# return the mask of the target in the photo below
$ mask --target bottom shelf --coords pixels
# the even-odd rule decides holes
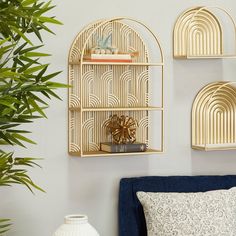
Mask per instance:
[[[208,151],[221,150],[231,150],[236,149],[236,143],[219,143],[217,144],[213,144],[197,145],[192,145],[192,148],[198,150]]]
[[[163,151],[155,149],[148,149],[144,152],[131,152],[123,153],[125,152],[119,153],[112,153],[101,151],[95,151],[85,152],[82,154],[79,152],[70,152],[69,154],[73,156],[86,157],[93,157],[98,156],[102,157],[109,156],[120,156],[137,155],[141,155],[158,154],[163,153]]]

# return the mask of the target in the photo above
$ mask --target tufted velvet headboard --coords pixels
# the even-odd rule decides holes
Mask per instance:
[[[136,196],[136,191],[153,192],[202,192],[211,190],[224,189],[228,189],[236,185],[236,175],[227,175],[223,176],[169,176],[165,177],[157,176],[152,176],[129,178],[125,178],[121,179],[120,183],[119,198],[119,236],[147,236],[145,219],[142,207]]]

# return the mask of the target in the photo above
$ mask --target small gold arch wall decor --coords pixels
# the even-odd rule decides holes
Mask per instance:
[[[136,138],[137,142],[146,143],[148,148],[145,153],[137,152],[132,155],[160,153],[164,150],[164,129],[163,125],[164,119],[164,110],[163,93],[164,89],[163,78],[164,62],[162,50],[159,41],[155,35],[146,25],[139,21],[130,18],[120,17],[110,19],[99,20],[88,25],[78,34],[73,42],[69,53],[68,62],[68,82],[71,86],[68,93],[68,128],[69,132],[68,137],[68,149],[70,155],[85,157],[94,156],[125,155],[120,153],[107,153],[100,151],[100,142],[110,142],[112,138],[107,135],[107,128],[109,119],[112,115],[133,117],[138,123],[138,127],[136,133]],[[90,51],[97,49],[97,44],[107,43],[111,39],[110,45],[112,49],[113,45],[123,53],[132,55],[132,61],[127,62],[107,61],[93,61],[88,58],[93,53]],[[159,114],[161,118],[159,125],[155,124],[161,137],[158,145],[152,146],[150,141],[154,132],[150,127],[151,120],[154,112]],[[154,105],[151,98],[153,88],[151,84],[151,78],[160,81],[160,100],[159,104]],[[154,60],[149,53],[149,48],[143,38],[143,34],[139,30],[145,31],[154,42],[155,50],[155,54],[160,57]],[[153,69],[159,69],[159,74],[153,76]],[[128,156],[132,153],[124,153]],[[101,48],[99,53],[105,48]]]
[[[236,57],[236,50],[235,44],[233,49],[232,53],[226,53],[224,50],[224,38],[228,36],[223,34],[222,24],[216,15],[212,11],[213,9],[218,10],[224,14],[228,18],[232,24],[233,36],[234,45],[236,41],[236,26],[234,20],[227,11],[222,8],[218,7],[197,7],[191,8],[182,13],[177,20],[174,27],[173,36],[173,54],[174,58],[179,59],[209,58],[223,58]]]
[[[211,150],[223,150],[236,149],[236,82],[225,82],[217,82],[211,83],[204,87],[197,95],[193,103],[192,110],[192,148],[195,149],[208,151]]]

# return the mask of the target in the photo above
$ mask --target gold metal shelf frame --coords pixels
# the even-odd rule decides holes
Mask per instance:
[[[236,82],[225,82],[217,82],[211,83],[204,87],[197,95],[194,101],[192,108],[192,147],[193,149],[209,151],[212,150],[225,150],[236,149]]]
[[[75,38],[70,49],[68,61],[68,83],[72,86],[69,90],[68,97],[68,125],[69,129],[68,142],[68,150],[70,155],[83,157],[102,156],[137,155],[160,153],[164,150],[164,108],[163,93],[164,89],[163,78],[164,64],[163,53],[159,41],[155,35],[146,25],[139,21],[130,18],[120,17],[110,19],[97,21],[90,24],[83,29]],[[108,153],[100,151],[100,142],[106,142],[111,141],[111,137],[107,137],[106,128],[109,117],[114,114],[131,116],[138,120],[139,125],[136,135],[137,141],[146,143],[148,147],[147,152],[127,153]],[[122,52],[138,52],[138,56],[132,59],[132,63],[106,62],[91,62],[84,60],[85,56],[89,54],[91,48],[95,46],[99,37],[107,36],[112,34],[112,45],[115,45]],[[160,102],[157,106],[151,103],[151,74],[150,67],[160,68],[160,76],[154,79],[160,80],[161,87]],[[160,121],[159,129],[160,135],[160,142],[158,147],[150,147],[150,136],[153,132],[150,128],[151,119],[154,112],[159,113]],[[159,54],[159,60],[154,60],[150,57],[148,49],[140,33],[134,29],[134,24],[138,25],[138,29],[143,28],[154,41],[156,45],[156,49],[155,54]]]
[[[236,58],[236,47],[234,46],[233,52],[229,54],[224,52],[224,39],[228,36],[223,34],[223,30],[220,22],[216,15],[210,10],[218,10],[224,14],[229,19],[232,24],[232,28],[234,35],[233,41],[236,42],[236,27],[234,19],[231,16],[225,9],[218,7],[209,6],[209,7],[204,6],[202,7],[197,7],[191,8],[182,13],[177,20],[174,27],[173,38],[173,54],[174,58],[179,59],[193,59],[216,58]]]

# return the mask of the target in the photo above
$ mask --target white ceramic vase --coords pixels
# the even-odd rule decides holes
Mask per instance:
[[[90,225],[88,221],[88,217],[85,215],[66,215],[64,219],[64,224],[61,225],[56,231],[53,235],[54,236],[99,236],[99,235],[93,226]]]

